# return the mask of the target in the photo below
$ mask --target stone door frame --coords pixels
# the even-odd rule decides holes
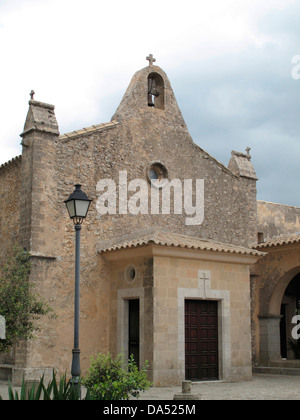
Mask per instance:
[[[180,378],[185,379],[185,300],[191,300],[195,299],[200,300],[213,300],[218,302],[218,333],[219,355],[219,380],[229,380],[231,375],[231,341],[230,318],[230,291],[226,290],[211,290],[211,272],[207,271],[199,270],[198,275],[198,289],[186,288],[178,288],[178,349],[179,373]]]

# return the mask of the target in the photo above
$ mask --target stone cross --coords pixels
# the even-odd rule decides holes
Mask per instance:
[[[32,101],[34,99],[35,91],[33,90],[31,90],[30,95]]]
[[[250,153],[251,149],[252,148],[248,147],[246,149],[246,153],[249,157],[250,155]]]
[[[4,317],[0,315],[0,339],[5,340],[6,338],[6,324],[5,319]]]
[[[146,60],[150,61],[149,62],[149,66],[153,65],[154,62],[156,62],[156,60],[153,56],[153,54],[150,54],[147,58],[146,56]]]

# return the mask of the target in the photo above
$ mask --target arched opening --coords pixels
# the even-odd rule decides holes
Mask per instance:
[[[279,278],[272,292],[269,305],[266,300],[261,301],[261,315],[259,315],[260,341],[260,362],[261,366],[278,366],[278,362],[284,359],[295,357],[292,352],[289,352],[291,331],[295,325],[291,325],[291,314],[295,315],[296,298],[298,293],[300,280],[300,265],[285,272],[285,274]],[[264,291],[270,293],[270,289]]]
[[[164,108],[164,82],[162,77],[157,73],[150,73],[148,77],[148,106],[163,110]]]
[[[292,336],[292,331],[295,326],[292,322],[293,317],[300,314],[300,273],[298,273],[290,282],[285,290],[282,300],[281,305],[280,337],[280,341],[281,355],[283,359],[293,360],[294,359],[300,359],[300,340],[295,340]]]
[[[285,272],[285,273],[277,282],[277,284],[272,293],[272,296],[270,300],[269,309],[268,311],[269,315],[280,315],[280,312],[282,300],[285,293],[285,291],[290,283],[300,272],[300,266],[298,266]]]

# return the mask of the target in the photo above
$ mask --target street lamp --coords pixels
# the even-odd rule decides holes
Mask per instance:
[[[80,374],[80,360],[79,337],[79,311],[80,289],[80,234],[83,221],[86,217],[92,200],[89,200],[86,194],[81,189],[81,185],[76,183],[74,191],[65,202],[69,215],[73,221],[76,233],[75,254],[75,300],[74,323],[74,347],[72,351],[72,366],[71,368],[72,382],[75,387],[78,386]]]

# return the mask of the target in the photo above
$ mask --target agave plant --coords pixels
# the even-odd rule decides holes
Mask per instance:
[[[26,387],[25,382],[23,377],[23,379],[20,394],[16,391],[14,391],[11,383],[9,380],[8,389],[8,396],[9,400],[15,401],[18,400],[39,400],[41,399],[41,395],[44,388],[44,377],[42,377],[37,388],[36,388],[35,384],[26,392]],[[0,400],[4,400],[3,399],[0,395]]]
[[[26,393],[26,387],[24,377],[23,379],[20,394],[16,391],[14,391],[11,383],[9,382],[8,390],[8,394],[9,400],[76,400],[80,400],[80,383],[76,388],[71,381],[66,379],[66,373],[60,377],[59,383],[57,383],[55,372],[53,370],[53,375],[52,379],[46,387],[44,381],[44,375],[40,380],[37,387],[34,383]],[[89,399],[88,393],[84,399]],[[2,398],[0,395],[0,401]]]

